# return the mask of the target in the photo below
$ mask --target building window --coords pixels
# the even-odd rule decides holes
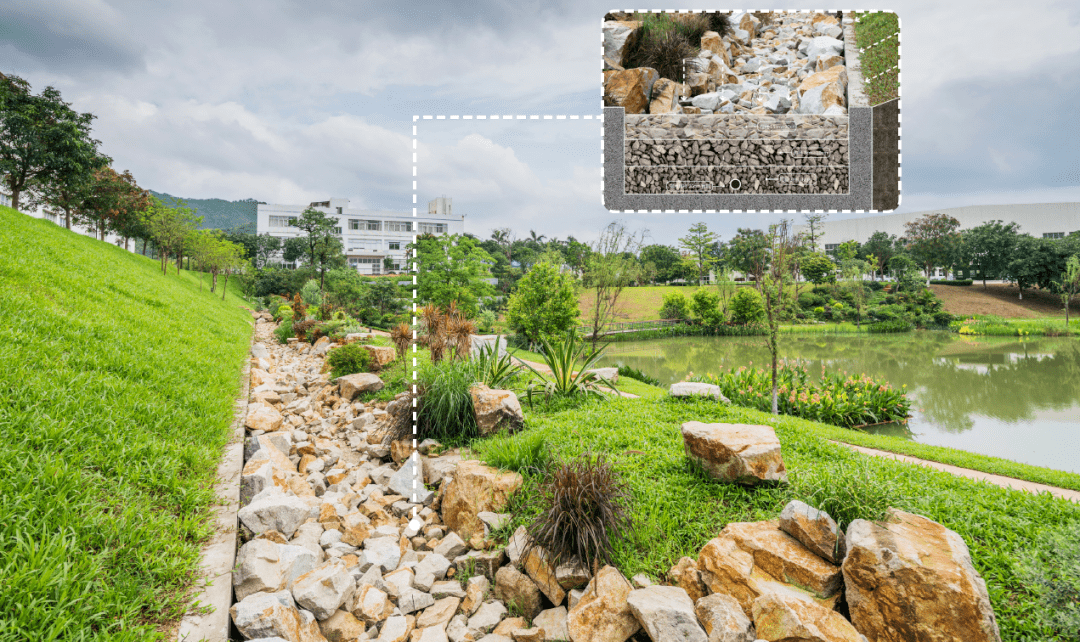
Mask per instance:
[[[447,232],[447,224],[421,223],[419,226],[419,232],[422,234],[442,234]]]
[[[405,222],[387,221],[387,231],[396,232],[412,232],[412,226],[411,222]]]
[[[341,236],[342,234],[342,229],[339,225],[338,227],[335,227],[334,230],[336,235]]]
[[[388,245],[388,249],[393,250],[400,250],[400,242],[389,242]]]
[[[361,222],[357,219],[349,219],[348,224],[348,229],[353,230],[359,230],[360,228],[359,223]]]
[[[381,221],[373,220],[367,220],[366,223],[366,230],[371,231],[381,231],[382,228]]]
[[[282,228],[295,226],[295,218],[287,216],[279,216],[271,215],[269,218],[269,226],[273,228]]]
[[[1053,232],[1051,233],[1044,233],[1041,237],[1048,239],[1061,239],[1065,237],[1065,232]]]
[[[834,243],[832,244],[825,244],[824,247],[826,252],[833,251],[839,248],[839,244]]]
[[[343,208],[341,207],[336,207],[337,214],[339,214],[339,215],[343,213]]]

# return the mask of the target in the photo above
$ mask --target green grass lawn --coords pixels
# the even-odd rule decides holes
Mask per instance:
[[[615,544],[615,563],[627,577],[643,572],[657,579],[683,556],[697,557],[701,548],[729,522],[775,519],[789,500],[799,499],[828,511],[844,528],[854,519],[880,519],[888,506],[924,515],[960,533],[970,548],[975,567],[985,579],[1004,641],[1055,639],[1054,632],[1037,620],[1042,606],[1018,577],[1017,559],[1042,529],[1056,529],[1080,523],[1080,506],[1066,500],[1014,491],[887,459],[862,455],[825,439],[829,426],[706,401],[651,400],[619,400],[587,403],[575,408],[527,410],[527,429],[517,435],[473,442],[480,457],[517,452],[518,461],[541,460],[547,456],[568,459],[586,450],[607,453],[633,493],[633,529]],[[686,461],[679,426],[689,420],[773,425],[781,442],[790,484],[756,489],[714,482]],[[497,535],[504,538],[518,526],[529,523],[540,511],[535,502],[540,476],[526,471],[526,484],[511,503],[514,520]]]
[[[897,14],[888,12],[855,12],[857,21],[855,25],[856,44],[862,50],[859,54],[864,82],[864,90],[871,106],[899,97],[899,19]]]
[[[197,578],[201,546],[214,532],[210,517],[217,463],[227,440],[252,331],[252,318],[235,292],[211,295],[190,272],[162,274],[157,262],[0,206],[0,422],[0,640],[153,640],[186,610],[189,590]]]

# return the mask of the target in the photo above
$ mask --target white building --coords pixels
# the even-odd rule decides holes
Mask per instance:
[[[860,243],[866,242],[878,230],[902,239],[906,234],[905,224],[932,213],[941,213],[955,218],[959,221],[961,230],[968,229],[996,220],[1018,223],[1020,233],[1042,238],[1061,238],[1075,231],[1080,231],[1080,203],[1041,203],[1035,204],[980,205],[897,214],[892,214],[823,222],[818,240],[826,251],[836,249],[840,243],[854,240]],[[804,225],[796,227],[796,232],[808,232],[808,226]]]
[[[382,210],[349,209],[349,199],[337,198],[306,205],[259,204],[257,212],[257,234],[266,233],[284,239],[302,236],[303,232],[294,226],[296,220],[308,206],[335,217],[339,223],[336,230],[341,239],[344,252],[349,261],[363,275],[377,275],[389,272],[384,267],[387,257],[392,261],[394,272],[407,271],[406,248],[417,234],[460,234],[464,232],[464,216],[453,216],[451,198],[439,197],[429,202],[426,215],[418,211],[415,216],[411,213]]]

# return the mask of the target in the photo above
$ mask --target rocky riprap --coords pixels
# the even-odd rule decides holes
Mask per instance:
[[[622,69],[617,61],[623,60],[642,23],[627,19],[605,21],[605,103],[625,109],[625,193],[835,194],[848,192],[847,79],[843,54],[843,31],[835,15],[803,12],[772,12],[766,25],[752,13],[736,12],[731,15],[732,32],[723,37],[709,31],[701,38],[701,53],[684,64],[684,83],[660,77],[650,68]],[[770,140],[786,141],[788,145],[773,145]]]
[[[520,526],[503,546],[490,537],[512,517],[502,512],[511,494],[523,486],[521,475],[495,469],[431,442],[391,441],[391,429],[400,418],[410,419],[412,404],[405,394],[389,402],[362,402],[357,395],[381,388],[379,377],[360,373],[331,382],[324,370],[329,343],[277,345],[268,317],[261,316],[256,327],[240,512],[241,544],[232,578],[236,601],[229,613],[243,638],[270,642],[540,642],[560,640],[575,642],[745,642],[787,640],[818,642],[925,639],[999,640],[985,585],[973,568],[962,538],[924,517],[892,510],[884,522],[853,521],[846,535],[828,515],[799,502],[788,504],[778,520],[728,524],[692,558],[684,557],[658,582],[643,574],[628,579],[610,565],[592,571],[573,560],[554,565],[547,550],[530,544],[527,530]],[[692,457],[721,466],[709,473],[719,480],[750,481],[745,474],[727,475],[735,458],[760,479],[781,482],[782,458],[772,428],[704,425],[684,432]],[[510,431],[519,425],[515,408],[497,393],[490,401],[475,401],[478,413],[493,413],[489,424]],[[846,592],[850,620],[834,608]],[[687,390],[717,398],[711,390]]]

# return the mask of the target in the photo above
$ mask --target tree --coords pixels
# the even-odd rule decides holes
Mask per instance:
[[[453,301],[457,301],[458,308],[470,319],[478,312],[480,298],[493,293],[493,288],[487,281],[490,277],[490,266],[493,262],[490,256],[480,248],[478,241],[459,235],[426,235],[418,238],[415,245],[411,244],[409,248],[415,248],[419,272],[417,278],[418,297],[424,302],[446,307]]]
[[[1017,283],[1019,290],[1019,298],[1023,299],[1023,291],[1036,286],[1049,290],[1061,275],[1063,259],[1052,240],[1043,238],[1034,238],[1029,235],[1020,235],[1014,248],[1013,257],[1006,269],[1006,274],[1010,280]]]
[[[717,292],[720,300],[721,312],[726,318],[730,302],[736,292],[737,286],[732,278],[729,270],[723,267],[716,268],[716,280]]]
[[[640,258],[643,264],[651,263],[655,268],[655,280],[660,282],[667,283],[683,277],[684,273],[684,265],[678,250],[669,246],[653,244],[642,248]]]
[[[756,287],[760,288],[760,281],[769,262],[769,241],[765,234],[762,230],[756,230],[739,228],[737,233],[728,244],[728,262],[731,267],[747,276],[753,277]]]
[[[313,266],[318,269],[320,277],[320,289],[325,291],[325,275],[328,269],[347,267],[348,263],[343,251],[342,239],[335,235],[319,237],[314,246],[314,259]]]
[[[584,285],[593,291],[588,320],[591,332],[592,349],[595,353],[602,329],[614,320],[620,295],[625,287],[640,279],[640,264],[634,257],[642,245],[648,230],[630,233],[623,222],[614,221],[602,231],[599,239],[593,246],[584,271]]]
[[[97,230],[99,239],[103,241],[108,231],[115,232],[125,239],[125,247],[130,236],[146,233],[141,216],[150,204],[150,194],[137,185],[129,170],[120,175],[110,167],[104,167],[94,172],[80,206],[73,210],[76,222]]]
[[[337,254],[340,254],[341,243],[338,237],[338,219],[316,209],[309,207],[302,212],[295,225],[299,229],[305,233],[306,239],[308,263],[313,267],[318,267],[320,274],[320,288],[324,286],[326,268],[330,258],[335,254],[333,241],[337,240]]]
[[[955,257],[959,236],[957,230],[960,224],[956,218],[943,214],[936,213],[925,215],[916,220],[905,224],[907,239],[907,248],[915,261],[922,265],[927,287],[935,268],[950,265]]]
[[[979,272],[985,289],[988,273],[997,277],[1005,273],[1012,256],[1019,234],[1019,225],[1013,221],[1007,224],[1000,220],[995,220],[964,231],[961,242],[964,256],[968,264]]]
[[[77,113],[61,99],[60,92],[50,86],[37,95],[31,93],[29,83],[16,76],[2,76],[0,80],[0,174],[12,198],[12,208],[19,209],[24,192],[39,192],[43,190],[54,195],[66,182],[83,180],[95,168],[101,166],[103,159],[96,149],[100,142],[90,138],[90,125],[95,116],[89,113]]]
[[[906,254],[897,254],[891,258],[888,266],[890,273],[896,281],[898,291],[914,292],[920,288],[921,284],[918,274],[918,266],[912,258]]]
[[[849,290],[853,296],[853,300],[857,316],[857,327],[861,327],[861,320],[864,309],[869,298],[869,293],[864,282],[864,275],[872,269],[868,262],[853,258],[844,261],[841,266],[841,270],[845,278]]]
[[[716,260],[711,251],[711,247],[719,238],[718,234],[708,231],[706,223],[700,222],[692,225],[689,229],[687,236],[679,239],[680,247],[688,253],[688,261],[697,277],[698,285],[701,285],[703,276],[708,273],[710,268],[715,264]]]
[[[719,305],[720,299],[718,294],[702,286],[695,292],[691,299],[690,306],[694,313],[701,321],[704,325],[713,326],[717,326],[722,324],[724,320],[724,316],[720,309]]]
[[[1067,259],[1065,269],[1058,284],[1058,290],[1063,303],[1065,314],[1065,328],[1069,327],[1070,300],[1080,292],[1080,255],[1074,254]]]
[[[803,215],[807,222],[808,229],[807,236],[811,249],[817,252],[817,243],[822,233],[822,229],[824,220],[828,215],[824,213],[812,213]]]
[[[875,272],[883,274],[890,260],[896,253],[896,237],[881,231],[876,231],[861,247],[862,257],[870,262]],[[871,255],[877,260],[869,261]]]
[[[282,244],[282,259],[287,263],[295,263],[307,255],[307,249],[308,245],[307,240],[303,237],[286,238]]]
[[[778,224],[770,225],[768,237],[770,258],[768,270],[764,273],[761,285],[769,331],[768,342],[771,358],[772,384],[772,414],[778,414],[778,339],[780,318],[783,306],[785,283],[790,276],[788,263],[799,245],[799,240],[790,232],[789,221],[785,219]]]
[[[167,264],[167,257],[181,246],[189,230],[194,229],[200,219],[196,218],[192,209],[183,206],[182,200],[176,207],[165,206],[157,197],[151,197],[149,205],[142,213],[142,218],[148,233],[153,240],[160,254],[162,273],[166,274]]]
[[[555,265],[545,260],[534,265],[518,282],[517,289],[509,298],[506,316],[510,328],[527,339],[530,344],[537,345],[544,340],[551,340],[573,329],[580,314],[575,283],[571,274],[561,274]]]
[[[801,260],[801,270],[803,275],[809,280],[816,285],[835,282],[835,277],[837,266],[829,257],[819,252],[813,252]]]

